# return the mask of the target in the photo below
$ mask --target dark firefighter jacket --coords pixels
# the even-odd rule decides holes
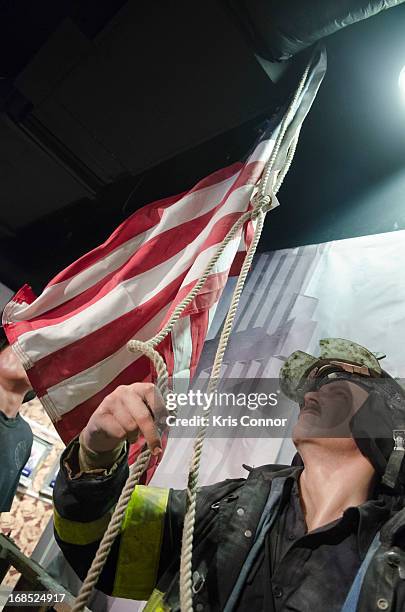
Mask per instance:
[[[302,468],[270,465],[251,470],[247,479],[232,479],[199,489],[193,553],[193,603],[195,611],[241,610],[238,606],[228,607],[243,574],[255,544],[255,535],[261,523],[269,497],[284,482],[295,479]],[[114,544],[97,586],[103,592],[114,596],[151,601],[145,610],[159,612],[179,610],[178,574],[183,520],[185,509],[185,492],[151,487],[137,486],[131,498],[119,537]],[[67,560],[83,580],[88,571],[128,473],[125,457],[107,474],[92,473],[72,475],[70,468],[77,455],[78,442],[74,441],[64,452],[54,492],[55,516],[55,536]],[[362,584],[357,611],[364,612],[383,610],[399,612],[405,610],[405,509],[394,512],[380,530],[380,544],[372,557]],[[283,607],[283,601],[277,601],[276,609],[307,611],[313,608],[313,596],[302,589],[299,607]],[[349,592],[350,585],[339,584],[332,566],[322,568],[322,580],[336,582],[336,588]]]

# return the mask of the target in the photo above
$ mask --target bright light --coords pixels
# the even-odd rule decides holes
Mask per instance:
[[[400,89],[401,95],[405,102],[405,66],[404,66],[401,71],[399,76],[398,83]]]

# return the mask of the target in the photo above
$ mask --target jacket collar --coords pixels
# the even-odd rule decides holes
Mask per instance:
[[[283,465],[267,464],[256,468],[244,466],[249,472],[248,481],[263,477],[264,481],[271,482],[274,478],[281,477],[287,478],[291,477],[295,480],[298,480],[299,476],[303,469],[303,466],[289,466]]]

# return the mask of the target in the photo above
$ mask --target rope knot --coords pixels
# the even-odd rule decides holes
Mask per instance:
[[[266,212],[271,209],[273,199],[271,195],[258,194],[253,201],[254,208],[252,214],[252,220],[258,217],[260,212]]]

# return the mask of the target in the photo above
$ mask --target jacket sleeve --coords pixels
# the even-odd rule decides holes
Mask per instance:
[[[174,513],[183,513],[183,504],[176,503],[174,508],[169,508],[169,490],[140,485],[135,488],[128,505],[119,536],[114,543],[97,584],[98,589],[111,596],[142,600],[148,598],[168,563],[173,561],[174,551],[168,550],[178,538],[178,534],[173,532],[173,525],[182,525],[182,517],[175,517]],[[123,454],[110,472],[100,471],[82,473],[72,477],[71,463],[77,462],[79,443],[75,439],[64,452],[61,458],[61,467],[54,487],[54,523],[55,537],[65,557],[81,579],[85,578],[110,519],[128,475],[127,454]]]

